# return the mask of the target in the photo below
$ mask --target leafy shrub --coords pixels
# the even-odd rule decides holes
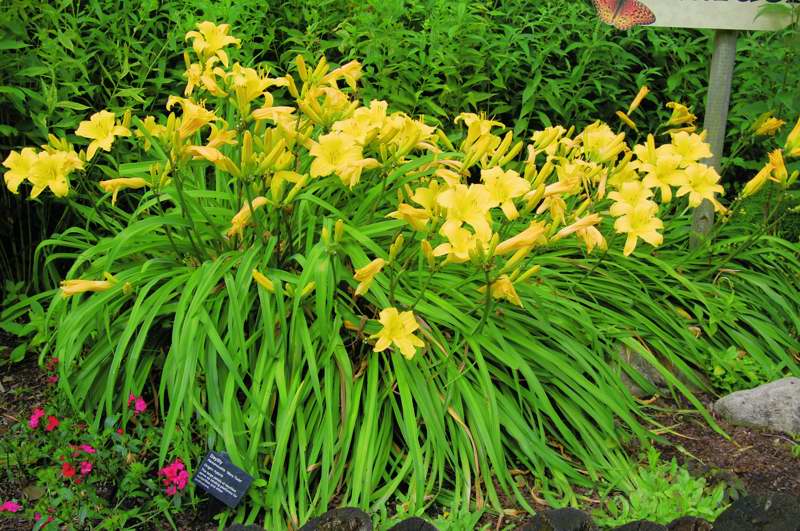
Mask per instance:
[[[158,464],[176,453],[191,468],[201,444],[225,450],[235,464],[257,476],[248,494],[251,507],[265,512],[269,528],[296,525],[336,500],[372,509],[394,500],[416,513],[438,499],[460,514],[473,505],[501,510],[500,491],[512,494],[526,509],[531,505],[510,469],[530,470],[529,486],[553,504],[574,501],[573,487],[613,481],[624,462],[622,439],[650,437],[610,362],[620,341],[639,352],[700,408],[698,400],[654,357],[653,350],[701,385],[694,372],[716,342],[746,342],[756,359],[798,372],[790,353],[799,343],[783,326],[796,321],[796,300],[774,308],[771,322],[738,298],[726,299],[725,268],[766,240],[755,235],[741,243],[734,236],[686,255],[691,208],[709,199],[721,212],[719,174],[697,161],[711,154],[687,109],[677,103],[662,128],[671,134],[663,144],[650,135],[633,145],[599,121],[578,130],[556,126],[536,132],[527,148],[504,124],[469,112],[455,118],[463,129],[453,136],[375,100],[363,107],[357,98],[361,66],[353,61],[331,70],[324,58],[313,68],[298,56],[295,76],[276,77],[236,62],[228,27],[204,22],[188,35],[193,47],[184,96],[169,96],[166,118],[97,111],[67,138],[51,137],[45,148],[15,151],[4,161],[8,188],[62,196],[84,221],[43,243],[44,273],[57,281],[60,266],[69,270],[59,289],[47,293],[45,349],[59,356],[59,385],[74,407],[91,412],[95,428],[116,415],[124,426],[133,418],[124,397],[150,390],[164,417]],[[775,179],[783,190],[796,179],[772,163],[747,192]],[[647,89],[641,90],[623,117],[636,120]],[[759,272],[730,283],[755,291]],[[740,321],[751,313],[766,326],[748,330]],[[20,303],[3,314],[12,320],[27,310]],[[245,505],[233,516],[240,520],[256,518]],[[787,157],[795,156],[794,133],[784,147]],[[689,326],[699,326],[709,337],[698,337]],[[792,253],[775,243],[775,255]]]

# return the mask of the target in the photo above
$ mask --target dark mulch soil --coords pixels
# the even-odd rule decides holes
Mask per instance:
[[[674,432],[663,434],[672,445],[659,445],[663,458],[668,459],[674,457],[695,474],[723,480],[749,494],[784,493],[800,496],[800,458],[792,456],[793,439],[783,434],[733,426],[714,415],[721,428],[731,437],[728,441],[710,427],[698,413],[681,413],[680,408],[689,408],[684,405],[664,404],[678,410],[656,414],[657,420]],[[712,397],[704,396],[700,398],[709,411],[713,402]]]

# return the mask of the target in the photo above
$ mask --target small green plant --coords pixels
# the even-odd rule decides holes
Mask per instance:
[[[732,346],[724,350],[711,350],[706,372],[709,376],[713,387],[721,393],[728,393],[753,387],[771,380],[781,375],[778,370],[771,372],[765,367],[759,364],[745,351]]]
[[[705,478],[694,478],[685,467],[679,466],[675,458],[668,462],[660,462],[660,453],[652,447],[647,451],[646,462],[622,482],[621,492],[607,500],[603,506],[594,516],[598,525],[615,526],[641,519],[650,520],[659,523],[666,523],[680,516],[696,516],[712,521],[724,510],[725,484],[720,483],[713,487],[707,484]]]

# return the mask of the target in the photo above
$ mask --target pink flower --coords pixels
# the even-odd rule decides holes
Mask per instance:
[[[188,485],[189,475],[184,465],[178,457],[175,461],[159,470],[158,475],[165,477],[162,481],[166,488],[166,494],[171,496],[176,494],[178,490],[183,490]]]
[[[64,462],[62,465],[62,475],[66,478],[71,478],[75,476],[76,474],[76,469],[68,462]]]
[[[44,410],[40,408],[35,408],[29,420],[28,426],[32,429],[38,428],[40,420],[45,414]]]
[[[81,475],[88,475],[92,470],[92,463],[88,461],[82,461],[80,464],[80,471]]]
[[[3,502],[0,506],[0,512],[7,512],[16,513],[22,509],[21,505],[11,500]]]
[[[42,516],[41,514],[37,512],[34,516],[34,519],[37,523],[40,519],[41,521]],[[53,518],[50,516],[48,516],[46,522],[40,527],[42,528],[48,524],[49,523],[53,521]]]
[[[121,435],[123,434],[123,430],[122,428],[118,428],[116,431],[117,434]]]
[[[143,412],[146,410],[147,406],[146,402],[144,401],[142,397],[138,397],[135,401],[134,406],[134,410],[135,414],[138,414]]]
[[[56,417],[51,415],[52,416],[48,416],[48,422],[46,426],[45,425],[45,430],[49,432],[53,431],[56,427],[58,427],[60,423]]]
[[[52,375],[47,378],[47,382],[50,384],[54,384],[58,382],[58,376],[56,375]]]
[[[147,407],[146,401],[140,396],[136,396],[131,393],[128,398],[128,407],[130,407],[132,403],[134,407],[134,413],[137,415],[145,411]]]
[[[84,452],[88,454],[95,454],[96,450],[90,445],[83,444],[78,447],[78,448]]]

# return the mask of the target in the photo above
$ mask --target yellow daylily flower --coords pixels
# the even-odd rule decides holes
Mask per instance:
[[[226,156],[217,148],[206,146],[188,146],[184,149],[184,153],[192,156],[195,160],[200,159],[204,159],[210,162],[220,169],[229,173],[235,176],[239,176],[241,172],[234,162],[230,158]]]
[[[60,283],[62,297],[66,298],[70,296],[87,292],[100,292],[105,291],[113,287],[114,283],[108,280],[99,281],[83,280],[76,279],[74,280],[65,280]]]
[[[617,232],[627,234],[627,237],[623,252],[625,256],[630,255],[635,249],[639,238],[654,246],[660,245],[663,241],[663,236],[657,231],[663,228],[663,221],[654,216],[657,211],[657,205],[647,202],[651,204],[644,203],[640,203],[635,209],[620,217],[615,222],[614,227]]]
[[[491,296],[496,299],[501,300],[505,299],[517,306],[522,307],[522,302],[519,297],[509,276],[504,273],[491,283],[490,292]],[[478,289],[482,293],[486,293],[487,286],[483,286]]]
[[[785,146],[786,155],[790,157],[800,157],[800,117],[788,136]]]
[[[771,136],[776,134],[776,133],[786,122],[768,114],[767,114],[755,123],[752,127],[755,136]]]
[[[28,179],[33,185],[30,196],[35,199],[44,189],[49,188],[56,197],[65,197],[69,190],[68,176],[73,170],[83,168],[83,163],[75,152],[55,151],[50,152],[45,151],[38,153],[37,158],[30,170]]]
[[[583,231],[600,223],[602,220],[601,216],[595,213],[587,215],[578,219],[571,224],[558,231],[551,239],[551,241],[556,241],[579,231]]]
[[[386,120],[386,112],[388,108],[387,102],[380,100],[372,100],[368,107],[360,107],[355,110],[350,118],[335,122],[332,126],[332,131],[342,132],[355,138],[360,145],[365,146],[375,139],[380,132]]]
[[[559,141],[567,131],[563,126],[558,125],[548,127],[543,130],[537,131],[532,134],[534,150],[539,152],[543,150],[549,155],[554,155],[559,145]]]
[[[439,245],[433,249],[433,256],[440,256],[447,255],[446,263],[463,263],[469,260],[472,253],[476,250],[478,246],[485,247],[486,240],[480,238],[465,228],[452,225],[440,231],[448,238],[448,243],[444,243]]]
[[[116,125],[115,114],[107,110],[103,110],[92,115],[89,120],[80,122],[79,126],[75,132],[76,135],[93,140],[89,144],[87,151],[87,161],[92,159],[98,148],[102,149],[109,152],[116,136],[126,136],[130,135],[129,129],[121,125]]]
[[[420,327],[415,318],[413,312],[409,311],[399,312],[395,307],[390,307],[381,311],[379,320],[383,327],[373,338],[378,340],[373,350],[378,353],[393,345],[397,347],[406,359],[412,359],[416,353],[417,347],[424,347],[424,342],[412,333]]]
[[[192,47],[195,52],[204,62],[209,59],[216,56],[226,68],[228,65],[228,58],[227,54],[224,50],[225,47],[232,44],[239,47],[241,40],[228,35],[230,27],[228,24],[223,24],[217,25],[209,21],[204,21],[197,24],[198,31],[190,31],[186,33],[185,40],[192,39]]]
[[[271,79],[261,76],[254,68],[248,68],[236,63],[233,67],[231,72],[227,75],[228,81],[236,97],[237,105],[242,114],[247,114],[249,111],[249,104],[255,99],[263,95],[267,89],[272,85]]]
[[[147,132],[147,134],[154,138],[160,138],[167,130],[166,126],[157,123],[154,116],[146,116],[142,123],[142,127],[137,129],[134,134],[138,138],[144,139],[144,147],[145,151],[149,150],[151,146],[150,142],[144,134],[143,130]]]
[[[649,200],[653,194],[652,190],[641,181],[631,181],[623,184],[618,191],[611,192],[608,197],[614,201],[609,210],[612,216],[617,217],[625,215],[636,209],[642,204],[646,204],[650,207],[657,205]]]
[[[459,227],[464,223],[468,223],[475,231],[479,238],[486,241],[491,237],[491,227],[489,221],[489,211],[492,206],[491,196],[484,185],[476,184],[469,185],[459,184],[437,195],[437,202],[446,209],[446,215],[447,219],[442,229],[443,235],[448,230]]]
[[[337,81],[340,79],[344,79],[346,83],[351,89],[356,90],[358,81],[362,75],[362,66],[360,62],[353,60],[331,71],[324,76],[320,82],[322,84],[327,84],[335,86]]]
[[[710,158],[712,155],[709,144],[705,142],[706,133],[699,134],[684,132],[679,132],[672,135],[672,145],[676,154],[682,157],[682,164],[688,165],[703,159]]]
[[[678,102],[667,102],[666,107],[672,109],[672,114],[666,125],[667,127],[684,125],[685,124],[693,124],[697,117],[689,111],[688,107]]]
[[[680,186],[685,184],[687,179],[685,172],[681,167],[683,160],[681,156],[677,154],[671,154],[660,156],[654,164],[643,167],[642,170],[645,175],[643,179],[643,185],[649,188],[659,188],[661,195],[661,200],[664,204],[670,202],[672,195],[672,186]]]
[[[548,229],[547,225],[539,221],[533,221],[528,227],[516,235],[501,242],[496,246],[494,254],[500,256],[526,248],[531,248],[537,245],[545,244],[547,240],[546,235]]]
[[[609,186],[618,189],[625,183],[639,180],[639,175],[633,163],[627,165],[623,168],[612,173],[607,182]]]
[[[714,206],[717,211],[724,210],[724,207],[716,200],[715,195],[724,193],[724,188],[719,183],[720,177],[714,168],[703,164],[692,164],[686,168],[685,172],[687,180],[686,183],[679,188],[676,195],[681,197],[688,194],[689,198],[689,206],[696,207],[700,205],[703,199],[709,200]]]
[[[774,167],[772,162],[768,162],[756,175],[756,176],[745,184],[742,191],[742,197],[747,197],[756,193],[762,188],[771,177]]]
[[[217,77],[225,77],[226,73],[223,69],[214,66],[218,59],[217,57],[213,57],[207,60],[204,65],[197,63],[191,64],[189,60],[188,53],[184,52],[184,59],[188,67],[182,76],[187,79],[187,84],[184,90],[184,96],[191,97],[195,87],[201,87],[208,91],[211,95],[224,98],[228,94],[217,84]]]
[[[256,283],[265,288],[268,292],[273,293],[275,292],[274,284],[269,278],[260,272],[256,269],[252,269],[252,276]]]
[[[4,161],[2,165],[9,169],[4,173],[4,180],[7,187],[12,193],[17,194],[19,185],[31,174],[32,167],[37,162],[37,153],[35,149],[27,147],[20,150],[22,152],[12,151]]]
[[[227,232],[227,237],[232,237],[236,235],[242,236],[244,229],[250,222],[253,212],[258,209],[269,203],[269,201],[266,197],[258,196],[252,200],[252,211],[249,204],[246,200],[238,213],[231,219],[231,227]]]
[[[624,141],[625,135],[624,133],[615,134],[607,124],[598,121],[586,127],[580,135],[583,145],[583,151],[585,155],[589,160],[600,164],[610,162],[616,159],[620,153],[626,149],[627,147]]]
[[[216,119],[215,113],[196,103],[189,99],[176,96],[169,96],[166,107],[169,111],[176,102],[181,106],[183,112],[180,119],[179,136],[181,139],[185,139],[192,135],[211,122]]]
[[[636,96],[628,108],[627,115],[629,115],[635,111],[639,106],[644,99],[650,92],[648,87],[645,85],[639,89],[639,91]]]
[[[595,248],[598,248],[605,251],[607,247],[607,243],[601,232],[595,226],[591,226],[579,230],[575,233],[584,243],[587,249],[587,253],[591,254]]]
[[[769,160],[773,167],[773,171],[772,174],[775,181],[785,186],[788,177],[788,173],[783,156],[782,149],[777,149],[769,153]]]
[[[207,139],[206,146],[212,148],[219,148],[225,145],[234,145],[238,144],[237,133],[234,129],[228,129],[224,124],[220,127],[213,123],[212,122],[209,126],[211,130]]]
[[[116,178],[114,179],[99,181],[99,185],[104,192],[108,193],[112,193],[112,204],[113,206],[116,202],[119,191],[126,189],[139,189],[149,185],[148,181],[143,178]]]
[[[320,136],[318,142],[313,142],[309,151],[311,155],[315,157],[311,165],[310,172],[312,177],[323,177],[334,173],[351,189],[359,182],[362,170],[380,166],[377,160],[363,157],[362,148],[353,137],[340,132],[334,132]]]
[[[382,269],[387,262],[381,258],[376,258],[365,266],[355,270],[354,277],[359,283],[355,291],[355,296],[357,297],[362,295],[368,291],[375,277]]]
[[[386,216],[394,219],[401,219],[410,225],[416,231],[424,231],[431,216],[429,212],[425,209],[417,208],[405,203],[400,203],[396,211],[390,213]]]
[[[514,204],[514,199],[522,196],[530,190],[530,183],[524,179],[514,170],[509,170],[505,171],[501,168],[497,166],[490,169],[481,171],[481,177],[492,202],[499,205],[508,220],[513,220],[517,218],[519,214]]]
[[[567,206],[565,201],[561,195],[551,195],[544,198],[544,199],[535,212],[538,214],[549,213],[551,220],[557,224],[564,224]]]

